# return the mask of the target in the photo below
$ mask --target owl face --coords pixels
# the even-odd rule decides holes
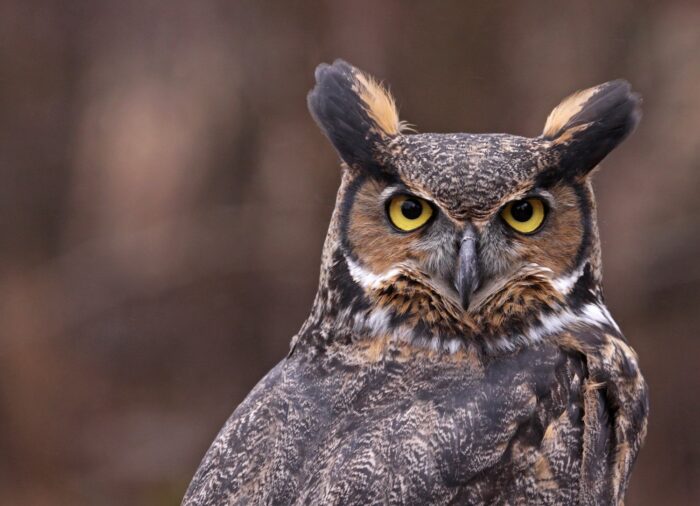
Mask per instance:
[[[439,157],[441,168],[428,163],[421,165],[408,157],[402,157],[410,166],[394,175],[354,173],[349,190],[344,196],[341,234],[344,254],[349,258],[353,273],[363,280],[404,271],[419,272],[442,296],[453,300],[468,311],[480,292],[485,293],[525,267],[537,265],[555,280],[576,269],[579,256],[584,254],[584,234],[592,211],[585,183],[556,181],[539,184],[531,177],[501,181],[482,181],[480,185],[473,180],[484,173],[483,168],[460,159],[447,160]],[[441,150],[464,154],[482,149],[485,141],[489,149],[501,154],[523,142],[520,138],[499,136],[495,139],[475,139],[471,137],[429,135],[425,140],[414,134],[409,148],[426,141],[422,148],[428,152]],[[487,183],[496,186],[486,199],[480,199],[469,190]],[[410,176],[434,171],[441,181],[424,181]],[[441,182],[449,187],[450,192],[440,192]],[[510,163],[528,163],[510,156]],[[449,193],[457,189],[458,199]]]
[[[421,335],[449,340],[465,334],[494,334],[522,326],[536,314],[544,314],[572,301],[570,295],[592,297],[599,291],[599,250],[589,172],[633,129],[639,119],[638,100],[624,81],[614,81],[580,92],[563,101],[548,117],[543,134],[535,139],[503,134],[404,134],[392,98],[374,80],[341,60],[330,66],[320,66],[316,72],[317,84],[309,95],[309,109],[343,160],[343,177],[337,210],[326,247],[332,250],[327,268],[336,290],[347,292],[340,299],[358,331],[373,334],[399,331],[414,338]]]

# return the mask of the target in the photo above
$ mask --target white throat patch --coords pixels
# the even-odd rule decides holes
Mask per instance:
[[[552,280],[552,284],[558,291],[564,295],[568,295],[582,275],[588,263],[584,261],[575,269],[567,275],[558,277]]]
[[[346,256],[345,259],[351,276],[361,287],[368,289],[376,289],[382,287],[386,281],[397,276],[400,272],[400,270],[396,268],[391,269],[381,274],[375,274],[361,266],[356,262]]]

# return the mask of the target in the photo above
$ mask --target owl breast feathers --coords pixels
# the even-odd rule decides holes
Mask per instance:
[[[612,81],[571,95],[552,111],[540,136],[532,138],[503,134],[420,134],[407,132],[389,93],[371,77],[340,60],[316,69],[316,85],[307,98],[310,112],[341,158],[342,180],[323,252],[319,288],[309,317],[292,340],[290,353],[258,384],[228,420],[204,458],[187,491],[183,504],[362,504],[622,504],[632,467],[646,433],[648,397],[637,359],[603,302],[600,249],[590,172],[634,129],[640,119],[640,100],[625,81]]]

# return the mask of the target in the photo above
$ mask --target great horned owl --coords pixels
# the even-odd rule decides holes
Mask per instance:
[[[342,179],[323,252],[319,288],[309,317],[293,340],[288,356],[266,375],[230,417],[204,458],[183,500],[188,505],[253,504],[587,504],[621,504],[635,458],[645,435],[648,408],[647,391],[634,354],[604,304],[601,286],[601,259],[590,171],[637,126],[640,100],[625,81],[612,81],[571,95],[550,113],[541,136],[530,138],[504,134],[419,134],[406,132],[390,94],[371,77],[342,61],[316,68],[316,85],[308,97],[309,110],[342,159]]]

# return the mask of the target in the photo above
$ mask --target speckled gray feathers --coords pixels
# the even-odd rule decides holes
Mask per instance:
[[[415,134],[397,136],[391,143],[391,166],[399,175],[402,180],[425,190],[456,218],[480,216],[503,204],[504,199],[515,192],[519,187],[532,182],[534,176],[548,163],[547,150],[549,143],[507,134]]]

